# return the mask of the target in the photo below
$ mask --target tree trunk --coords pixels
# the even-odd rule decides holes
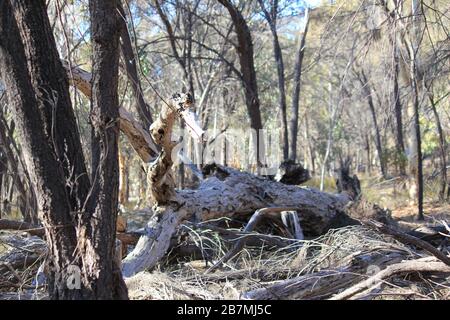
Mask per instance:
[[[399,75],[400,69],[399,64],[398,49],[394,47],[394,96],[395,104],[394,104],[396,124],[396,133],[395,138],[397,153],[396,157],[398,158],[397,164],[398,162],[399,170],[401,175],[406,175],[405,162],[405,148],[403,134],[403,129],[402,108],[400,95],[399,80]]]
[[[128,201],[127,195],[128,175],[127,170],[128,172],[127,160],[123,150],[119,150],[121,149],[120,147],[118,152],[119,162],[119,194],[118,198],[120,204],[125,205]]]
[[[292,102],[292,115],[290,131],[291,142],[290,145],[290,159],[296,162],[297,154],[297,140],[298,128],[299,108],[299,104],[301,88],[301,80],[303,60],[305,50],[305,46],[309,23],[309,17],[308,10],[306,7],[305,12],[305,26],[300,40],[295,63],[294,72],[294,90]],[[313,168],[313,172],[316,170]]]
[[[117,9],[118,0],[107,1],[93,0],[89,2],[91,22],[91,32],[93,47],[92,88],[92,113],[91,117],[94,135],[99,143],[100,159],[94,178],[90,197],[87,202],[88,212],[81,217],[82,225],[79,233],[85,239],[80,245],[85,257],[83,266],[85,270],[86,285],[96,299],[122,299],[127,298],[127,290],[120,272],[120,267],[115,259],[115,246],[116,224],[118,209],[118,186],[119,180],[118,169],[118,146],[119,124],[118,79],[120,19]]]
[[[47,141],[53,148],[67,178],[66,188],[69,193],[71,206],[76,210],[80,210],[89,192],[90,184],[85,165],[85,161],[79,137],[79,133],[69,94],[67,76],[61,63],[47,14],[45,2],[41,0],[33,1],[20,0],[11,2],[15,18],[24,44],[27,61],[32,83],[37,95],[37,101],[40,106],[36,115],[40,115]]]
[[[363,88],[363,92],[364,92],[367,98],[369,108],[372,118],[373,124],[375,131],[375,142],[378,158],[380,165],[380,170],[382,175],[386,180],[387,175],[386,171],[386,167],[383,154],[381,139],[380,131],[378,126],[376,113],[371,90],[370,84],[364,72],[361,69],[361,83]]]
[[[258,94],[258,90],[254,60],[253,45],[250,31],[246,21],[239,10],[228,0],[218,0],[228,11],[233,22],[238,41],[237,49],[241,69],[242,79],[244,86],[245,98],[247,109],[250,119],[251,128],[256,131],[256,159],[258,167],[261,166],[265,152],[264,149],[264,144],[261,138],[260,130],[263,128],[260,110],[260,104]]]
[[[144,98],[140,80],[138,74],[136,61],[139,58],[135,56],[126,20],[126,16],[120,1],[118,9],[121,15],[120,19],[120,29],[121,27],[120,35],[121,43],[120,47],[127,75],[131,85],[136,102],[136,109],[138,113],[140,121],[145,129],[148,129],[153,120],[150,112],[149,107],[146,103]]]
[[[445,138],[438,111],[437,113],[436,103],[432,92],[429,92],[428,95],[430,102],[432,111],[436,122],[439,139],[440,163],[441,161],[441,177],[439,195],[440,201],[444,201],[446,197],[446,190],[448,190],[449,184],[447,180],[447,170],[446,151],[447,147]]]
[[[281,142],[283,154],[283,162],[287,161],[289,156],[289,144],[286,101],[285,79],[284,70],[284,65],[282,52],[278,37],[277,28],[278,4],[278,0],[273,1],[271,4],[270,13],[266,7],[263,0],[258,0],[269,26],[272,35],[274,56],[277,68],[277,73],[279,96],[279,104],[281,121]]]
[[[370,141],[369,136],[366,132],[365,137],[365,146],[367,162],[367,167],[366,171],[369,175],[371,172],[371,154]]]
[[[94,130],[100,141],[101,160],[91,189],[82,154],[80,140],[68,93],[67,79],[59,59],[43,1],[14,1],[14,12],[8,1],[1,2],[0,19],[0,65],[4,82],[16,121],[28,171],[37,194],[40,218],[44,226],[49,249],[47,269],[50,296],[55,299],[95,299],[126,298],[126,288],[121,276],[119,267],[114,259],[115,231],[117,208],[117,164],[118,106],[117,97],[118,31],[116,2],[90,3],[93,19],[92,36],[94,40],[93,113]],[[13,15],[20,19],[21,35]],[[43,102],[40,95],[49,99]]]
[[[40,211],[40,217],[46,229],[46,236],[48,240],[50,254],[48,264],[49,272],[49,287],[50,295],[54,298],[72,298],[79,294],[78,290],[69,290],[65,284],[69,276],[67,269],[71,264],[78,262],[75,256],[76,238],[75,229],[72,224],[71,210],[67,193],[63,169],[53,149],[47,139],[47,133],[44,129],[40,118],[36,116],[39,112],[32,81],[29,75],[24,47],[22,45],[18,27],[15,21],[12,9],[8,1],[2,1],[0,5],[0,65],[2,72],[2,79],[5,84],[8,98],[15,118],[17,122],[18,132],[25,155],[25,160],[29,169],[33,184],[37,192]]]

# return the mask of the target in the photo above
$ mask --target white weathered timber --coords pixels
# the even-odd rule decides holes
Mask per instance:
[[[312,236],[323,234],[329,229],[354,223],[345,213],[345,205],[351,200],[344,194],[329,194],[310,188],[287,185],[233,169],[214,165],[209,166],[209,172],[204,173],[205,178],[197,190],[175,190],[171,176],[172,156],[174,142],[170,141],[173,123],[178,116],[186,123],[188,130],[195,140],[202,139],[204,133],[189,108],[192,103],[190,95],[176,94],[162,109],[160,115],[150,128],[151,137],[127,111],[120,110],[120,127],[144,162],[151,162],[148,173],[150,195],[149,204],[156,205],[155,210],[165,212],[160,216],[159,226],[152,230],[157,236],[156,240],[149,235],[144,236],[133,251],[124,261],[123,268],[125,275],[130,275],[138,271],[154,267],[169,247],[169,241],[183,220],[190,219],[198,222],[221,217],[232,217],[236,215],[250,214],[262,208],[275,207],[293,207],[298,215],[298,222],[305,234]],[[90,74],[77,67],[67,71],[71,82],[85,94],[90,97]],[[298,229],[296,235],[301,236]]]
[[[185,217],[185,210],[174,211],[172,207],[159,207],[156,214],[160,216],[159,221],[153,220],[150,221],[147,226],[145,235],[141,236],[135,248],[122,262],[122,273],[124,277],[130,277],[139,272],[144,270],[153,268],[164,256],[169,248],[171,243],[171,239],[181,222]]]
[[[330,228],[352,223],[344,212],[349,199],[345,194],[332,194],[321,192],[313,188],[291,186],[276,182],[245,172],[230,168],[212,164],[216,173],[206,178],[196,190],[177,190],[178,202],[185,203],[185,209],[196,217],[196,221],[203,221],[221,217],[232,217],[238,214],[251,214],[260,208],[275,207],[292,207],[296,209],[303,232],[312,235],[319,235],[324,233]]]

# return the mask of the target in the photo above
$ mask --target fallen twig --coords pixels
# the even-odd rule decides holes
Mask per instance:
[[[406,261],[388,266],[388,267],[374,275],[363,281],[347,289],[331,298],[330,300],[340,300],[347,299],[356,294],[370,287],[375,286],[384,280],[396,274],[402,274],[414,272],[441,272],[450,273],[450,267],[439,261],[429,262],[431,261],[422,261],[418,260],[414,260]]]
[[[450,267],[450,258],[437,249],[429,243],[415,237],[394,229],[391,227],[376,221],[372,220],[365,220],[367,221],[362,221],[364,225],[366,225],[392,237],[405,244],[412,244],[423,249],[427,251],[443,262]]]

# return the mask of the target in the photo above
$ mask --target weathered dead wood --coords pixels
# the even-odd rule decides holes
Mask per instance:
[[[155,222],[151,221],[146,229],[146,234],[140,238],[133,251],[125,257],[122,263],[122,272],[125,277],[129,277],[137,273],[146,269],[150,269],[154,267],[166,253],[170,246],[172,237],[175,233],[177,228],[184,217],[182,209],[175,211],[170,207],[158,207],[156,214],[160,216],[160,220]]]
[[[264,218],[263,217],[269,214],[280,213],[287,211],[296,210],[298,208],[284,207],[279,207],[275,208],[263,208],[258,210],[254,213],[245,227],[243,232],[252,232],[260,221]],[[244,247],[247,241],[247,237],[242,237],[232,248],[225,256],[220,259],[217,263],[207,270],[207,272],[211,272],[237,255]]]
[[[147,176],[150,193],[150,201],[154,206],[154,219],[149,222],[144,236],[140,238],[135,248],[124,260],[122,266],[122,272],[125,277],[129,277],[140,271],[154,267],[159,260],[165,255],[170,246],[170,241],[175,232],[187,213],[184,209],[184,206],[178,202],[176,198],[175,187],[171,169],[173,162],[172,150],[177,143],[171,140],[172,129],[176,118],[180,115],[183,117],[189,114],[188,108],[192,105],[192,97],[188,94],[174,94],[168,105],[164,105],[162,110],[155,122],[151,125],[150,130],[151,135],[156,144],[161,147],[162,150],[158,157],[150,164]],[[192,132],[199,135],[200,138],[204,132],[198,131],[194,128]]]
[[[252,174],[223,166],[212,164],[204,167],[204,175],[205,179],[196,190],[177,190],[178,203],[185,203],[186,210],[192,213],[194,221],[204,221],[224,217],[232,217],[245,214],[249,216],[261,208],[276,207],[290,207],[296,210],[304,233],[309,236],[317,236],[323,234],[329,229],[352,224],[358,224],[358,222],[348,217],[345,213],[345,205],[350,201],[346,194],[332,194],[321,192],[313,188],[292,186],[287,185],[256,176]]]
[[[441,240],[445,238],[450,236],[450,233],[444,225],[440,225],[436,226],[419,226],[421,227],[415,229],[408,232],[408,234],[424,241],[431,242],[438,240]]]
[[[159,223],[165,226],[163,231],[160,227],[152,228],[153,224],[149,223],[148,234],[139,241],[135,249],[124,261],[123,268],[124,274],[129,275],[144,269],[153,267],[170,246],[168,242],[153,239],[155,234],[162,239],[170,239],[180,223],[187,218],[197,222],[222,217],[231,217],[237,214],[250,214],[262,208],[271,207],[291,207],[298,208],[298,219],[306,235],[313,236],[322,234],[332,228],[358,223],[344,214],[345,206],[350,199],[346,194],[336,195],[324,193],[314,189],[285,185],[232,169],[215,165],[205,166],[204,177],[207,177],[197,190],[175,190],[170,170],[172,163],[172,152],[174,144],[170,139],[173,123],[178,115],[185,121],[187,129],[195,139],[202,139],[203,132],[189,109],[191,102],[187,95],[175,95],[163,108],[157,120],[151,126],[151,134],[157,148],[148,146],[149,139],[145,138],[146,134],[124,111],[120,111],[121,128],[127,136],[135,149],[144,161],[148,162],[149,156],[155,154],[156,149],[161,149],[159,155],[150,165],[148,176],[152,201],[158,205],[160,214]],[[86,95],[90,95],[89,80],[90,74],[77,68],[68,71],[70,80]],[[144,255],[152,254],[154,258],[144,258]],[[125,125],[130,124],[131,129]]]
[[[35,235],[40,237],[44,236],[45,232],[44,228],[43,227],[39,227],[29,223],[21,221],[12,220],[4,219],[0,219],[0,230],[15,230],[20,231],[27,232],[31,235]]]
[[[144,162],[149,163],[160,151],[160,147],[156,145],[149,134],[138,121],[137,122],[128,111],[121,107],[119,110],[119,119],[120,129],[127,137],[135,150]],[[91,97],[92,93],[91,86],[91,74],[88,72],[76,66],[69,67],[68,62],[62,62],[67,71],[70,83],[79,89],[82,93],[88,97]],[[184,104],[183,106],[177,105],[172,105],[172,100],[167,104],[163,105],[169,108],[173,108],[186,124],[188,131],[194,139],[202,139],[204,132],[197,123],[194,113],[190,110],[188,105]],[[165,114],[164,110],[161,114]]]
[[[389,235],[393,237],[399,241],[405,244],[411,244],[421,248],[421,249],[425,250],[443,262],[450,267],[450,258],[433,246],[427,242],[423,240],[417,238],[411,235],[404,233],[389,226],[373,220],[367,220],[362,223],[385,234]]]
[[[266,287],[245,292],[240,296],[244,299],[265,300],[290,299],[321,299],[329,297],[333,294],[337,293],[340,289],[346,288],[364,279],[369,270],[369,266],[375,266],[382,268],[393,263],[399,262],[407,257],[407,253],[402,251],[393,251],[383,250],[381,251],[374,251],[367,253],[353,255],[343,262],[341,266],[331,270],[324,270],[290,279],[277,282]]]
[[[25,238],[15,235],[0,236],[0,246],[6,246],[6,251],[0,255],[0,276],[11,268],[16,269],[22,269],[27,267],[36,262],[39,258],[44,256],[47,251],[47,245],[43,240],[35,236]]]
[[[291,186],[261,178],[251,174],[222,166],[216,165],[212,166],[205,166],[208,170],[204,172],[206,178],[196,190],[177,190],[169,202],[172,210],[181,211],[179,216],[175,213],[170,213],[170,218],[163,215],[159,223],[165,223],[166,232],[157,231],[159,237],[170,239],[169,232],[173,234],[183,220],[190,220],[198,222],[226,217],[234,217],[238,215],[250,215],[261,208],[272,207],[279,207],[296,208],[300,224],[306,236],[318,236],[333,228],[359,223],[348,217],[344,211],[349,199],[346,195],[335,195],[321,192],[314,189]],[[141,241],[141,245],[137,246],[134,253],[125,259],[123,268],[128,268],[126,275],[132,275],[131,260],[140,260],[139,267],[135,272],[148,268],[154,267],[157,261],[153,259],[147,259],[143,257],[145,251],[149,254],[149,250],[143,250],[156,245],[152,237],[153,231]],[[156,251],[161,252],[169,248],[169,243],[162,243],[158,240],[159,247]],[[154,223],[149,223],[149,229],[153,230]],[[162,211],[169,210],[166,206]]]
[[[181,96],[177,96],[175,101],[170,101],[173,102],[172,106],[163,105],[162,110],[154,123],[150,127],[150,132],[153,139],[162,149],[162,150],[157,159],[151,163],[147,176],[151,197],[151,203],[158,205],[167,204],[175,196],[175,183],[173,179],[171,167],[173,163],[172,152],[177,142],[171,140],[171,136],[173,128],[177,115],[175,111],[178,101],[181,103],[181,107],[185,102],[187,108],[192,102],[189,96],[186,96],[185,101],[181,101]]]
[[[365,280],[358,283],[331,298],[331,300],[342,300],[347,299],[369,288],[376,287],[380,285],[384,280],[389,278],[394,275],[418,272],[429,272],[450,273],[450,267],[442,262],[440,261],[420,261],[424,259],[405,261],[388,266],[383,270]]]
[[[142,160],[146,163],[150,162],[157,154],[159,152],[159,148],[156,146],[148,132],[142,127],[140,123],[136,121],[130,113],[123,108],[121,106],[119,109],[119,120],[120,130],[126,135],[132,146],[138,154]]]

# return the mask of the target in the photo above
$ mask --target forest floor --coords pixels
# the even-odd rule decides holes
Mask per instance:
[[[228,299],[251,298],[322,299],[332,298],[339,286],[349,287],[372,274],[372,269],[381,270],[398,262],[405,262],[413,258],[428,259],[420,248],[401,243],[390,237],[361,226],[355,226],[332,230],[321,237],[304,241],[297,247],[266,251],[261,248],[246,248],[234,259],[221,269],[209,274],[210,262],[202,259],[181,262],[175,265],[162,265],[152,272],[142,272],[126,280],[130,291],[130,299]],[[427,181],[424,207],[425,221],[417,221],[417,205],[410,201],[405,181],[398,178],[382,181],[376,177],[361,176],[363,198],[384,208],[405,232],[424,226],[428,227],[441,225],[441,221],[450,221],[450,205],[436,201],[435,186]],[[348,298],[366,299],[450,299],[450,282],[449,273],[444,273],[445,276],[425,276],[421,273],[417,273],[418,277],[400,273],[398,276],[388,277],[384,282],[383,287],[361,292]],[[211,234],[194,231],[190,235],[197,239],[197,243],[214,252],[214,261],[226,252],[227,244]],[[325,270],[348,270],[358,275],[357,279],[345,280],[333,278],[322,284],[320,279],[328,277]],[[325,191],[336,192],[334,179],[326,179],[325,184]],[[360,259],[372,261],[361,271],[352,264]],[[372,255],[373,251],[388,257],[387,261],[379,261]],[[438,247],[448,254],[448,240]],[[313,187],[318,187],[318,179],[313,179],[306,184]],[[397,250],[408,253],[400,258],[390,256],[396,254]],[[290,286],[298,286],[295,292],[289,289]],[[286,267],[290,270],[287,274]]]
[[[178,257],[173,249],[154,271],[141,272],[126,280],[131,299],[148,300],[163,299],[239,299],[243,298],[319,299],[332,298],[344,288],[349,288],[369,278],[374,273],[404,263],[420,263],[424,259],[432,264],[441,263],[418,247],[402,243],[373,229],[362,226],[354,226],[331,230],[321,237],[302,240],[285,247],[274,248],[246,246],[236,257],[214,272],[208,272],[209,268],[228,252],[232,244],[211,230],[196,229],[186,225],[184,239],[208,253],[202,258]],[[425,221],[416,221],[416,205],[410,202],[404,180],[396,179],[382,181],[378,178],[362,176],[361,181],[363,195],[366,200],[390,209],[386,210],[403,230],[412,230],[424,225],[435,226],[450,220],[450,205],[436,201],[435,188],[432,183],[427,183],[424,207]],[[448,272],[442,274],[412,273],[401,273],[381,280],[382,285],[367,289],[348,297],[358,299],[450,299],[450,280]],[[21,292],[21,298],[30,297],[32,285],[36,278],[36,272],[43,258],[39,258],[33,265],[23,271],[12,273],[0,282],[0,296],[7,291],[11,298],[17,298],[10,291]],[[127,231],[133,231],[145,226],[151,214],[149,209],[135,210],[135,202],[131,202],[121,210],[128,221]],[[26,249],[36,251],[40,257],[45,256],[40,249],[43,243],[39,238]],[[325,191],[336,192],[333,179],[326,180]],[[450,247],[447,239],[445,243],[435,245],[447,255]],[[9,232],[0,231],[1,240],[8,239]],[[317,181],[313,179],[306,184],[316,187]],[[45,294],[43,286],[38,292]],[[10,250],[7,244],[3,249]],[[12,244],[19,247],[24,244]]]

